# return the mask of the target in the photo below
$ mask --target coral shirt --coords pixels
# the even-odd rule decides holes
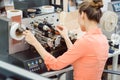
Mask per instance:
[[[85,34],[75,42],[73,46],[61,56],[57,57],[59,58],[54,58],[53,56],[49,54],[45,54],[45,58],[44,59],[46,66],[50,69],[55,70],[59,70],[71,64],[73,66],[74,72],[74,80],[101,80],[101,76],[104,68],[104,66],[108,57],[108,49],[109,47],[107,39],[102,33],[100,29],[98,28],[95,29],[90,31]]]

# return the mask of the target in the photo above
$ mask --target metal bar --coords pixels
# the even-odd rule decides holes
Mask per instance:
[[[69,67],[58,71],[54,71],[48,72],[41,74],[40,75],[44,77],[51,77],[55,75],[57,75],[68,72],[69,71],[73,70],[73,67]]]
[[[120,75],[120,71],[116,71],[110,70],[104,70],[104,73],[115,74],[116,75]]]

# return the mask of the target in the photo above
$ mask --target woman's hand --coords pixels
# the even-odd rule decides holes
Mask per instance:
[[[28,30],[27,30],[23,32],[23,35],[25,35],[25,40],[30,44],[33,46],[36,44],[37,40],[32,33]]]
[[[61,35],[63,38],[69,37],[68,36],[68,31],[66,27],[62,26],[57,26],[56,29]]]
[[[32,33],[28,30],[27,30],[23,32],[23,35],[25,35],[25,40],[30,44],[35,47],[35,48],[41,56],[43,58],[43,60],[46,55],[47,54],[51,54],[47,52],[44,48],[37,40]]]

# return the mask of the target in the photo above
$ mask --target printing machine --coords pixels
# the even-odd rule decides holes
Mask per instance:
[[[22,40],[17,40],[12,37],[13,34],[19,38],[21,37],[23,31],[27,29],[28,29],[34,34],[37,39],[49,53],[56,57],[57,57],[63,54],[67,49],[66,45],[64,40],[60,35],[55,29],[55,27],[58,23],[59,25],[59,14],[58,12],[54,12],[52,13],[48,13],[44,14],[38,13],[37,14],[35,13],[36,16],[34,17],[29,17],[31,16],[24,17],[25,16],[24,14],[22,21],[21,19],[21,24],[19,24],[15,22],[12,21],[12,19],[9,19],[5,17],[0,17],[0,53],[0,59],[8,62],[15,65],[23,68],[31,72],[39,73],[40,74],[46,72],[48,72],[44,63],[44,62],[40,56],[35,49],[24,40],[24,38],[20,39]],[[17,9],[25,10],[26,9],[28,9],[24,6],[22,6],[22,9],[20,5],[17,5],[18,3],[22,5],[22,3],[29,2],[30,0],[22,0],[14,0],[14,7]],[[76,34],[69,34],[70,39],[74,42],[76,39]],[[59,5],[51,4],[57,8],[58,7],[64,8],[60,6],[64,3],[61,2],[62,4],[58,6]],[[16,25],[17,25],[18,29],[17,27],[16,30],[12,31],[12,29],[14,29],[14,27],[12,27]],[[44,0],[44,4],[48,4],[48,2],[47,0]],[[26,28],[24,28],[20,26],[24,26]],[[43,5],[42,2],[40,6]],[[37,7],[39,6],[38,4]],[[47,3],[45,3],[46,1]],[[34,6],[36,6],[35,4]],[[24,7],[25,9],[23,9]],[[28,15],[30,14],[26,14]],[[34,8],[35,10],[35,7]]]

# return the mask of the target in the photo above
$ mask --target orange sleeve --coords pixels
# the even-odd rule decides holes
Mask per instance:
[[[71,64],[79,58],[85,55],[85,49],[86,45],[85,47],[85,42],[82,38],[78,40],[77,40],[71,48],[66,52],[62,55],[57,58],[56,58],[50,54],[45,54],[45,56],[44,61],[49,71],[49,69],[55,70],[59,70]]]

